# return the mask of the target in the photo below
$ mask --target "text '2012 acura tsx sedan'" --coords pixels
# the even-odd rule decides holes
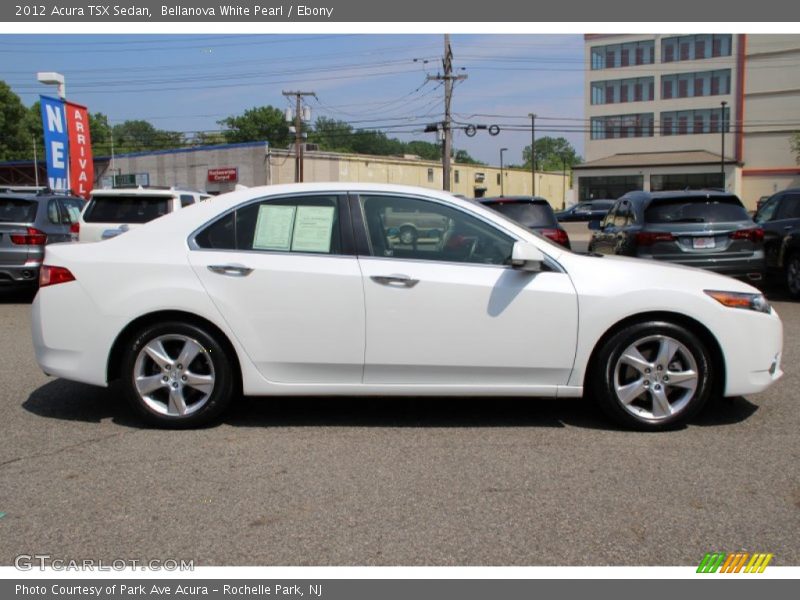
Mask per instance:
[[[443,192],[401,186],[333,183],[265,186],[238,191],[166,216],[116,238],[97,243],[49,246],[31,321],[38,365],[48,374],[102,386],[119,379],[132,406],[150,423],[170,427],[193,427],[215,420],[237,395],[354,395],[592,397],[621,424],[640,429],[663,429],[685,423],[711,396],[752,394],[763,390],[781,376],[782,322],[759,291],[745,283],[706,271],[631,258],[577,255],[489,209]],[[395,224],[402,222],[428,223],[423,233],[410,239]]]

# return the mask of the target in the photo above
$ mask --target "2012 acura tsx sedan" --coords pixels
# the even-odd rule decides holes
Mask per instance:
[[[491,210],[443,192],[403,186],[335,183],[267,186],[240,190],[173,213],[113,239],[94,243],[48,246],[32,314],[32,333],[38,364],[50,375],[101,386],[119,379],[129,401],[143,418],[158,426],[191,427],[214,421],[237,395],[282,396],[299,395],[592,397],[618,422],[637,429],[663,429],[685,423],[710,397],[760,393],[781,376],[782,323],[760,292],[744,283],[705,271],[632,258],[575,254]],[[401,235],[405,224],[414,225],[418,236]]]

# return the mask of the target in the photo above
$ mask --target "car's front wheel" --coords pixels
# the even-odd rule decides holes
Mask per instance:
[[[225,350],[215,336],[202,327],[185,322],[168,322],[145,327],[134,335],[125,352],[122,365],[122,379],[126,396],[137,413],[150,423],[162,427],[184,428],[204,425],[216,419],[230,403],[235,393],[233,372]]]
[[[624,328],[605,342],[597,357],[590,385],[596,386],[596,396],[602,407],[610,416],[623,425],[642,430],[662,430],[685,424],[706,402],[712,390],[712,362],[708,349],[696,335],[685,327],[669,322],[651,321]]]

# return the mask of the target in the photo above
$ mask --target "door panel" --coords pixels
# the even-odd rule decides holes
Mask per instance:
[[[551,385],[566,384],[573,365],[577,333],[577,300],[575,291],[567,275],[559,272],[528,273],[501,266],[473,265],[361,257],[366,305],[366,330],[365,383],[395,384],[496,385]],[[373,279],[387,276],[404,277],[416,282],[413,286],[382,283]]]
[[[205,251],[191,253],[190,260],[194,270],[216,306],[259,371],[269,381],[283,383],[361,383],[364,352],[364,297],[360,270],[356,257],[318,256],[249,252],[224,252]],[[248,275],[220,273],[220,269],[213,271],[208,266],[221,267],[227,266],[252,268]]]

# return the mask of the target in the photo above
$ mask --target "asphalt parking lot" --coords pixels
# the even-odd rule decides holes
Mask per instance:
[[[580,400],[472,399],[250,399],[241,401],[218,427],[183,432],[143,429],[119,398],[119,392],[46,377],[35,364],[29,334],[29,305],[24,298],[3,297],[0,307],[0,564],[9,565],[18,554],[45,554],[64,559],[191,559],[202,565],[696,565],[708,550],[774,552],[774,565],[800,565],[800,472],[798,390],[800,379],[800,306],[774,291],[771,295],[785,325],[784,378],[762,395],[725,400],[709,408],[682,430],[654,435],[615,430],[594,407]]]

